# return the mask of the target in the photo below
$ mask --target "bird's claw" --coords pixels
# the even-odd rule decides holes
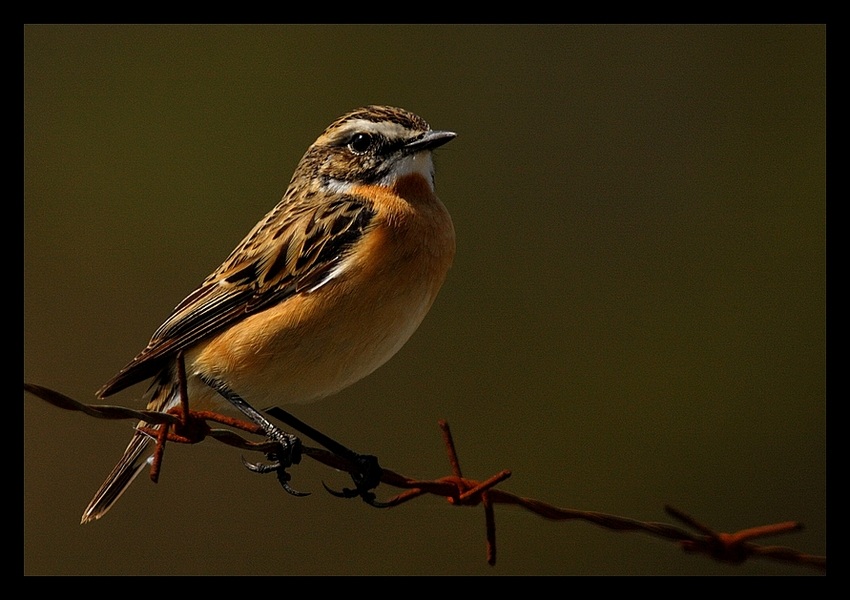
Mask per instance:
[[[359,497],[368,505],[378,508],[386,508],[390,506],[390,504],[376,500],[376,496],[371,490],[365,489],[357,490],[359,489],[344,488],[340,491],[332,489],[326,484],[323,481],[322,484],[326,491],[332,495],[339,498],[352,498]]]
[[[351,498],[360,497],[366,504],[378,508],[387,508],[390,504],[378,501],[372,490],[379,485],[383,472],[375,456],[367,455],[358,455],[354,461],[358,468],[351,474],[355,485],[355,488],[344,488],[340,491],[333,490],[323,482],[325,489],[335,497],[344,498]]]
[[[289,483],[291,476],[284,468],[276,469],[277,478],[283,489],[289,494],[296,497],[302,497],[309,496],[311,492],[303,492],[296,490],[289,485]]]
[[[278,480],[283,489],[291,495],[298,497],[310,496],[310,492],[301,492],[291,487],[289,483],[291,476],[286,469],[300,461],[301,457],[301,441],[293,436],[292,441],[289,441],[285,448],[283,443],[279,444],[280,450],[270,452],[266,455],[270,462],[266,463],[255,463],[248,461],[243,457],[242,460],[244,466],[253,472],[263,474],[275,472]]]
[[[281,467],[280,462],[267,463],[251,462],[242,457],[242,462],[244,466],[255,473],[264,474],[280,469]]]

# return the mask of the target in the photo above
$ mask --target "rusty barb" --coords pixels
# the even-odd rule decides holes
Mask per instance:
[[[373,505],[383,507],[394,507],[427,494],[444,497],[450,505],[468,507],[484,506],[488,564],[496,563],[495,505],[504,504],[517,506],[539,516],[555,521],[576,520],[588,522],[609,530],[638,532],[677,543],[684,552],[702,554],[717,561],[732,564],[740,564],[750,559],[761,558],[826,571],[826,557],[806,554],[787,547],[756,545],[753,539],[795,532],[802,529],[802,524],[793,521],[754,527],[732,533],[717,532],[679,510],[669,506],[664,507],[667,513],[694,531],[665,523],[641,521],[599,512],[562,508],[535,499],[518,496],[495,488],[511,476],[510,470],[504,470],[482,481],[471,479],[463,476],[451,431],[447,422],[440,420],[439,424],[452,474],[435,480],[422,480],[405,476],[388,469],[382,470],[379,482],[405,490],[391,498]],[[209,438],[241,449],[265,453],[274,451],[277,442],[253,442],[235,433],[233,429],[261,436],[265,432],[255,424],[209,411],[190,411],[187,417],[179,407],[168,413],[130,409],[118,406],[83,404],[53,390],[37,385],[24,383],[24,390],[59,408],[78,411],[94,417],[108,419],[133,419],[166,427],[150,430],[157,438],[157,447],[150,477],[156,482],[166,442],[197,443]],[[301,454],[334,469],[356,474],[361,467],[345,457],[323,449],[304,446]],[[231,429],[212,428],[210,422],[225,425]]]

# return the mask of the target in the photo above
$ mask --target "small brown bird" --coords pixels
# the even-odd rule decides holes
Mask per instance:
[[[173,310],[142,352],[97,392],[100,399],[153,377],[147,409],[164,412],[181,404],[181,386],[193,408],[227,399],[285,447],[296,438],[275,430],[252,406],[311,401],[337,392],[373,372],[395,354],[414,332],[434,302],[455,254],[455,230],[446,208],[436,196],[432,151],[457,136],[451,131],[433,131],[423,118],[399,108],[367,105],[339,117],[311,145],[298,164],[283,198],[249,233],[224,262]],[[155,439],[137,430],[121,459],[83,513],[82,523],[101,518],[150,460]]]

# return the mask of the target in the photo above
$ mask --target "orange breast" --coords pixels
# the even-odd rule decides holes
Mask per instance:
[[[338,276],[313,292],[298,295],[245,319],[187,353],[188,372],[209,374],[224,381],[250,403],[259,406],[276,403],[309,401],[337,392],[372,372],[394,355],[414,332],[431,306],[444,280],[454,254],[454,230],[446,209],[431,191],[430,185],[419,174],[400,178],[394,190],[373,186],[358,186],[355,193],[371,199],[378,211],[375,225],[356,246]]]

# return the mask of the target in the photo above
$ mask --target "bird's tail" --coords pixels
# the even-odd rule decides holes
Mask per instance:
[[[105,515],[144,468],[151,464],[155,442],[154,438],[149,434],[138,430],[139,428],[158,429],[162,425],[154,425],[141,421],[137,426],[137,430],[134,434],[122,457],[97,491],[82,515],[81,524],[96,520]],[[168,385],[159,385],[148,404],[148,410],[166,411],[179,400],[175,387]]]
[[[101,518],[121,496],[127,488],[146,465],[150,464],[152,453],[151,446],[154,440],[147,434],[136,431],[133,436],[121,459],[98,490],[82,515],[81,524]]]

